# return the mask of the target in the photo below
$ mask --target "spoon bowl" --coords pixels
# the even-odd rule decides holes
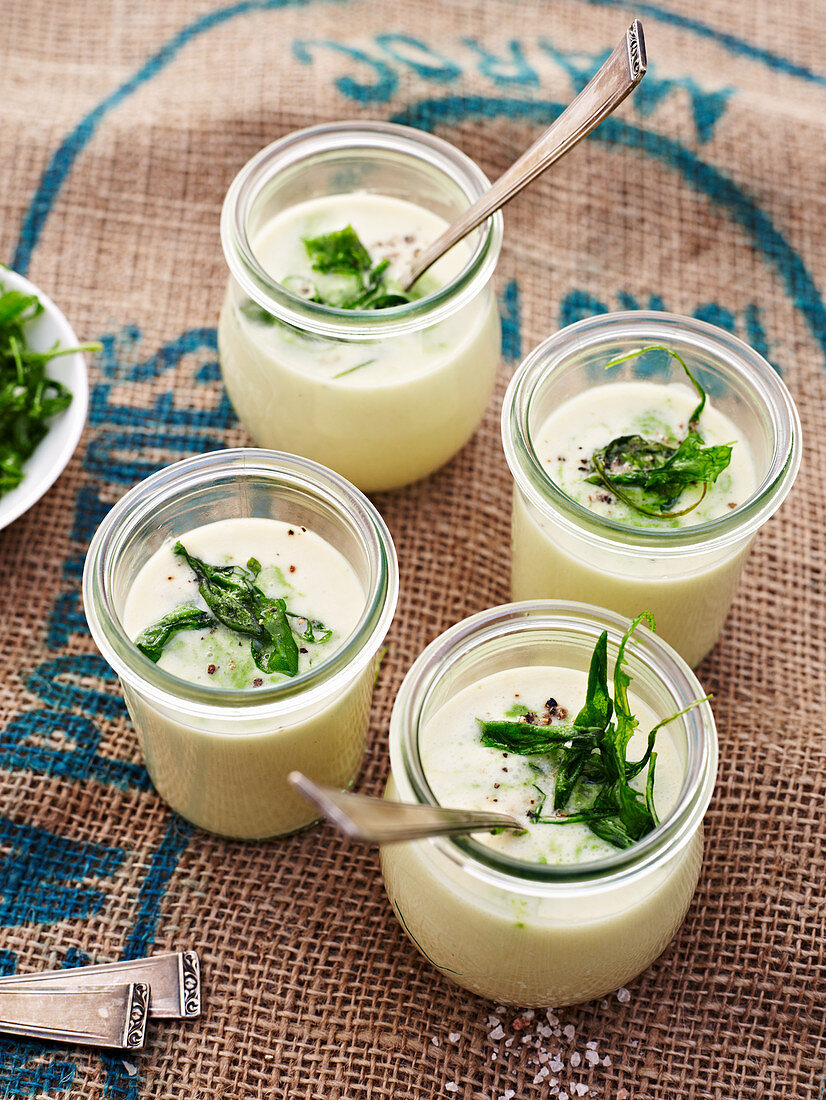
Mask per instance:
[[[511,816],[493,812],[456,809],[412,803],[400,803],[331,788],[319,785],[300,772],[294,771],[287,776],[290,784],[319,809],[326,818],[349,838],[382,844],[445,835],[459,835],[494,829],[524,830],[524,824]]]

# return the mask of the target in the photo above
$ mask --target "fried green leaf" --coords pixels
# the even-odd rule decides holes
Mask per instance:
[[[398,286],[389,286],[388,281],[389,260],[385,258],[375,263],[353,228],[349,225],[343,229],[311,238],[303,239],[313,270],[325,275],[348,276],[352,281],[352,289],[337,288],[327,292],[299,276],[288,275],[281,281],[283,285],[294,292],[299,280],[304,284],[302,296],[314,302],[343,309],[373,310],[390,308],[411,301],[411,297]]]
[[[572,739],[593,743],[593,734],[577,732],[572,724],[560,724],[553,726],[539,726],[517,721],[488,721],[476,719],[482,732],[481,741],[484,746],[511,752],[520,755],[537,755],[544,754]]]
[[[537,726],[524,719],[533,715],[519,704],[508,713],[521,715],[521,721],[478,721],[483,746],[531,757],[546,755],[555,770],[553,816],[541,816],[547,801],[542,790],[542,804],[527,811],[528,820],[540,824],[584,823],[596,835],[616,847],[625,849],[651,832],[658,824],[653,795],[656,734],[662,727],[711,697],[701,698],[657,724],[649,733],[644,757],[634,763],[627,760],[627,748],[639,722],[631,710],[627,692],[632,681],[625,664],[626,649],[634,632],[643,622],[653,630],[656,626],[649,611],[635,617],[621,639],[613,671],[613,700],[608,686],[607,631],[601,634],[595,645],[590,662],[585,704],[573,722]],[[629,781],[648,767],[644,793],[631,786]]]
[[[659,518],[677,517],[692,511],[702,500],[707,490],[730,464],[733,444],[706,446],[699,431],[699,421],[706,402],[705,391],[679,354],[661,345],[643,348],[609,362],[606,369],[654,350],[664,351],[679,362],[700,399],[689,419],[687,433],[683,439],[673,442],[647,439],[637,434],[616,437],[603,447],[595,449],[590,458],[590,472],[585,481],[595,484],[602,484],[627,505],[640,513]],[[682,497],[689,490],[695,491],[693,497],[686,505]]]
[[[210,628],[214,621],[208,613],[198,608],[187,606],[183,606],[175,609],[141,632],[135,642],[136,646],[152,661],[156,663],[160,658],[164,648],[174,635],[184,630]]]
[[[299,671],[299,642],[316,645],[328,641],[333,633],[318,620],[288,611],[285,599],[268,597],[256,583],[263,568],[255,557],[248,558],[246,567],[236,565],[214,566],[189,553],[179,540],[173,548],[175,554],[185,560],[199,582],[199,593],[210,611],[182,607],[145,630],[135,643],[155,662],[159,659],[164,647],[178,630],[220,624],[235,633],[249,638],[252,657],[257,667],[266,673],[280,673],[293,678]]]
[[[282,673],[292,678],[298,673],[299,659],[298,646],[286,614],[286,602],[282,599],[278,599],[261,611],[261,623],[264,637],[255,639],[252,643],[253,658],[258,668],[267,673]]]
[[[311,261],[313,269],[320,272],[349,275],[360,277],[372,268],[372,261],[369,253],[352,227],[348,225],[343,229],[312,238],[303,238],[304,244]]]

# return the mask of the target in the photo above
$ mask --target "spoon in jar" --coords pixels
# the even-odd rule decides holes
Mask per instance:
[[[642,23],[636,18],[616,48],[591,80],[566,109],[534,144],[475,202],[430,245],[416,258],[400,283],[406,292],[434,262],[570,150],[612,112],[640,82],[646,71],[647,62]]]
[[[524,831],[524,823],[511,816],[493,812],[456,809],[418,804],[401,803],[318,785],[300,772],[294,771],[288,774],[289,783],[319,809],[326,818],[348,837],[379,844],[418,839],[442,835],[456,835],[501,828]]]

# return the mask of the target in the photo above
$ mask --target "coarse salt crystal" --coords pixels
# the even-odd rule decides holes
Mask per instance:
[[[561,1060],[558,1055],[555,1055],[553,1060],[550,1064],[550,1069],[556,1073],[561,1072],[564,1068],[564,1064]]]
[[[631,996],[629,990],[624,987],[619,988],[616,994],[617,1000],[621,1003],[626,1003],[630,1002]]]
[[[529,1009],[523,1012],[524,1017],[529,1020],[533,1020],[535,1017],[535,1010]]]
[[[586,1042],[586,1048],[592,1050],[596,1050],[598,1045],[594,1040]]]
[[[433,1045],[438,1047],[440,1045],[439,1043],[439,1039],[435,1036],[433,1036],[431,1040],[432,1044]]]
[[[494,1027],[502,1022],[499,1017],[495,1015],[488,1015],[487,1022],[489,1027]]]
[[[585,1057],[589,1064],[593,1066],[598,1064],[600,1059],[597,1051],[593,1049],[587,1049],[585,1052]]]
[[[546,1018],[549,1024],[553,1027],[559,1025],[559,1019],[553,1011],[549,1009],[546,1012]]]
[[[560,1091],[558,1095],[559,1096],[559,1100],[569,1100],[568,1092],[564,1091]]]
[[[578,1096],[585,1096],[588,1092],[588,1085],[580,1082],[573,1086],[574,1090]]]
[[[448,1038],[450,1042],[455,1043],[459,1041],[461,1037],[461,1033],[457,1032],[449,1032]]]
[[[138,1074],[138,1067],[132,1063],[122,1060],[122,1064],[128,1076],[132,1077]]]
[[[503,1038],[504,1034],[504,1029],[500,1022],[489,1034],[489,1038],[492,1040],[497,1041]]]
[[[504,1047],[509,1048],[512,1046],[513,1042],[513,1036],[512,1036],[505,1040]]]
[[[570,1063],[572,1067],[577,1068],[581,1063],[581,1056],[578,1051],[574,1051],[570,1058]]]
[[[602,1065],[605,1067],[609,1067],[613,1064],[610,1056],[605,1056],[602,1060]]]
[[[563,1033],[566,1039],[573,1040],[576,1034],[576,1030],[574,1026],[568,1023],[563,1029]]]
[[[458,1092],[460,1087],[458,1083],[454,1082],[446,1082],[445,1087],[446,1091],[453,1093]]]
[[[548,1026],[542,1025],[537,1025],[537,1031],[538,1035],[543,1038],[549,1038],[552,1034],[552,1028]]]

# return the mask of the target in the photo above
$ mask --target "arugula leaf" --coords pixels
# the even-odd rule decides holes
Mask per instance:
[[[181,606],[166,615],[157,622],[144,630],[135,641],[136,646],[151,660],[156,663],[160,659],[163,649],[175,634],[182,630],[210,628],[214,621],[208,613],[195,607]]]
[[[38,352],[27,346],[25,326],[44,312],[38,296],[0,287],[0,495],[18,486],[24,478],[24,466],[48,432],[52,418],[67,408],[73,399],[67,386],[47,376],[46,365],[57,357],[79,351],[98,351],[101,344],[89,344],[74,348],[61,348],[56,345],[47,352]]]
[[[664,351],[679,362],[700,399],[689,419],[687,435],[675,443],[647,439],[637,434],[616,437],[603,447],[595,449],[590,458],[590,472],[585,480],[593,484],[603,484],[619,499],[637,512],[658,518],[680,517],[695,509],[705,495],[708,488],[730,464],[733,444],[705,446],[699,431],[699,420],[706,403],[706,393],[680,355],[665,346],[653,346],[643,348],[613,360],[606,365],[606,369],[654,350]],[[701,493],[682,510],[675,509],[685,490],[699,486]],[[635,494],[628,494],[627,488],[636,490]]]

